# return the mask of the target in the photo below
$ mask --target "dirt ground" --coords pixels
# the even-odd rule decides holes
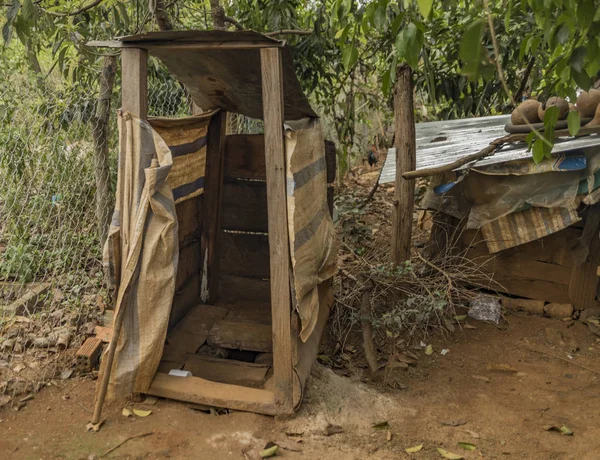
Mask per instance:
[[[237,412],[217,416],[194,410],[179,402],[159,400],[152,406],[124,401],[114,402],[105,409],[106,422],[99,433],[84,432],[93,402],[95,382],[85,378],[77,378],[43,389],[18,412],[6,405],[0,412],[0,457],[14,459],[79,459],[98,458],[109,449],[131,436],[152,432],[149,436],[129,440],[104,458],[152,459],[157,458],[243,459],[242,450],[248,446],[263,448],[266,442],[287,439],[302,452],[280,450],[283,458],[317,458],[341,460],[414,458],[419,459],[441,458],[436,449],[440,447],[468,458],[597,459],[600,447],[600,392],[598,381],[600,343],[583,324],[512,313],[506,317],[508,324],[506,329],[471,320],[467,323],[474,327],[431,339],[433,354],[417,351],[418,364],[398,376],[407,389],[398,390],[362,383],[358,375],[345,377],[322,365],[316,363],[303,406],[295,417],[288,420]],[[146,417],[126,417],[121,414],[123,407],[151,409],[152,414]],[[546,425],[566,426],[575,433],[571,437],[543,429]],[[323,431],[328,424],[341,426],[343,433],[325,436]],[[467,452],[456,444],[462,441],[473,443],[477,450]],[[404,449],[422,444],[424,448],[416,454],[406,454]],[[510,365],[511,371],[492,370],[497,365]],[[380,430],[371,426],[386,421],[390,426]],[[565,344],[553,339],[557,329]]]

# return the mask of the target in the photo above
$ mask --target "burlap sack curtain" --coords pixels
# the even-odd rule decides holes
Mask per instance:
[[[324,136],[318,119],[307,119],[286,125],[285,140],[287,163],[287,192],[288,224],[295,293],[297,308],[301,321],[300,337],[305,342],[313,331],[318,318],[319,302],[317,286],[334,275],[336,267],[336,256],[334,228],[327,201],[327,171],[324,147]]]
[[[211,114],[180,120],[155,119],[148,122],[139,119],[129,113],[119,114],[120,148],[115,210],[104,251],[104,259],[118,289],[115,307],[115,319],[120,309],[124,309],[123,325],[119,336],[108,389],[109,398],[147,391],[157,370],[163,350],[174,293],[178,261],[178,225],[175,204],[203,192],[207,131]],[[156,130],[150,125],[156,123]],[[107,370],[102,366],[101,373]]]

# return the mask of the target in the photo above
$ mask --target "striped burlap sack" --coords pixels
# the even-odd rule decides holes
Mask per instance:
[[[327,202],[327,173],[323,133],[318,119],[310,119],[286,125],[285,139],[287,178],[287,200],[290,246],[297,308],[301,322],[300,338],[304,341],[308,339],[315,327],[318,316],[319,303],[317,286],[322,282],[331,278],[335,273],[337,252],[335,245],[334,229]]]

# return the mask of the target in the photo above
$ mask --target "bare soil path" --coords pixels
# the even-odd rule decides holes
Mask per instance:
[[[85,379],[72,379],[61,385],[45,388],[19,412],[5,406],[0,412],[0,459],[81,459],[96,458],[128,437],[152,431],[151,435],[130,440],[103,458],[140,459],[244,459],[242,451],[246,446],[263,447],[266,442],[285,439],[288,431],[303,440],[296,444],[302,452],[280,451],[283,458],[313,458],[342,460],[415,458],[420,460],[441,458],[436,449],[440,447],[468,458],[600,459],[600,400],[599,375],[570,363],[529,350],[533,348],[600,371],[600,343],[583,324],[516,314],[507,316],[510,326],[506,331],[485,323],[468,321],[476,329],[465,329],[450,336],[432,338],[434,352],[430,357],[420,350],[418,365],[397,376],[408,389],[397,390],[361,383],[358,376],[343,377],[320,365],[316,365],[302,410],[292,420],[283,420],[237,412],[217,416],[193,410],[178,402],[161,400],[150,406],[123,401],[114,402],[104,411],[107,420],[100,433],[85,433],[92,406],[95,382]],[[153,414],[143,418],[122,416],[123,407],[148,408]],[[560,331],[563,337],[569,336],[569,344],[550,343],[547,329]],[[575,432],[573,437],[543,430],[546,425],[566,426]],[[341,426],[344,432],[326,437],[322,432],[328,424]],[[487,368],[500,364],[509,366],[519,372],[504,372]],[[475,451],[466,451],[457,445],[462,440],[477,446]],[[404,448],[424,444],[420,453],[406,454]],[[371,425],[384,421],[389,422],[389,428],[375,430]],[[441,423],[453,421],[460,426],[446,426]],[[439,353],[444,348],[450,350],[444,356]],[[574,343],[580,351],[571,352]]]

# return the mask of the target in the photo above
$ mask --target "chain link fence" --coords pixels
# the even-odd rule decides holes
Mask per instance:
[[[66,85],[60,80],[44,80],[32,75],[19,75],[0,82],[0,393],[0,405],[13,395],[36,390],[53,379],[70,376],[74,352],[103,320],[102,313],[109,306],[109,295],[102,267],[102,240],[112,213],[117,172],[118,136],[116,110],[120,105],[120,84],[117,71],[117,79],[104,96],[99,98],[101,77],[89,84]],[[149,115],[184,116],[191,112],[186,90],[157,64],[152,63],[149,79]]]

